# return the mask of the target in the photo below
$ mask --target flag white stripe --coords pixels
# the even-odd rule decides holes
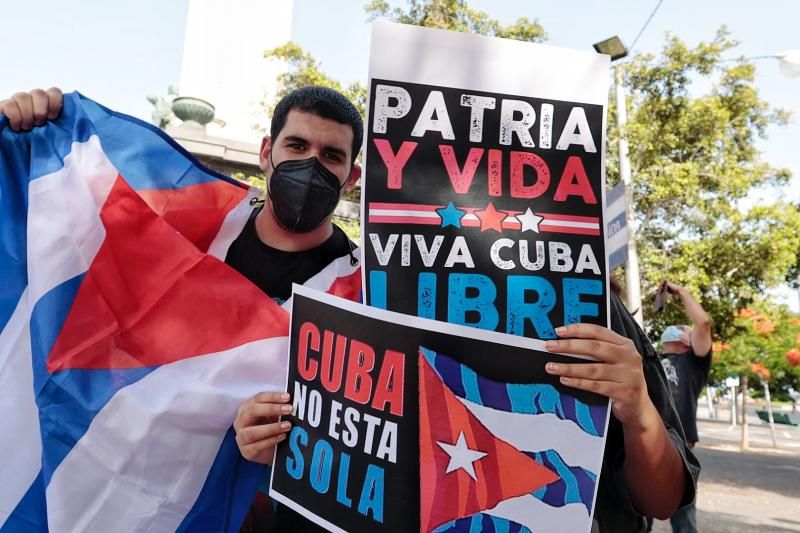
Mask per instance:
[[[283,390],[288,353],[288,336],[253,342],[222,352],[187,359],[159,367],[139,381],[119,390],[95,417],[87,431],[57,468],[47,488],[48,521],[51,531],[174,531],[180,524],[200,493],[227,430],[232,423],[239,405],[256,392]]]
[[[494,508],[484,513],[512,521],[527,527],[535,533],[589,533],[592,524],[586,508],[583,504],[574,503],[559,507],[550,506],[530,494],[502,501]]]
[[[353,256],[357,260],[355,265],[351,264],[351,258],[349,254],[341,257],[335,260],[321,271],[313,276],[302,285],[305,287],[323,292],[327,292],[335,281],[339,278],[351,275],[360,268],[361,256],[361,249],[357,248],[352,251]],[[288,312],[291,312],[293,297],[291,297],[282,304],[282,308]]]
[[[27,259],[31,308],[43,295],[64,282],[87,271],[105,237],[105,230],[99,215],[99,209],[105,201],[118,174],[117,170],[104,154],[97,136],[92,136],[85,143],[72,143],[71,152],[64,158],[64,166],[57,171],[31,181],[29,187],[29,200],[27,234],[35,237],[28,240]]]
[[[254,208],[250,202],[254,198],[258,198],[262,195],[260,189],[251,186],[246,196],[227,214],[219,231],[209,247],[208,254],[224,261],[227,255],[229,249],[234,240],[238,237],[248,220]]]
[[[601,437],[591,435],[585,432],[575,423],[569,420],[563,420],[552,414],[544,414],[532,415],[507,412],[476,404],[465,399],[458,399],[496,436],[523,451],[537,452],[555,449],[569,466],[580,466],[594,473],[600,473],[604,443]]]
[[[0,418],[2,425],[0,436],[0,477],[2,484],[0,491],[0,528],[3,525],[36,478],[41,468],[41,438],[37,407],[35,402],[29,324],[28,293],[26,289],[22,295],[13,314],[0,335],[0,401]]]

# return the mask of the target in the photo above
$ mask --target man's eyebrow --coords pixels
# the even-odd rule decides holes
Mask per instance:
[[[324,148],[325,150],[333,153],[340,156],[345,159],[347,158],[347,152],[344,150],[334,146],[325,146]]]
[[[283,140],[284,143],[295,143],[308,144],[308,140],[300,136],[294,135],[287,135]],[[324,146],[324,150],[334,153],[344,158],[347,158],[347,152],[343,149],[332,145]]]

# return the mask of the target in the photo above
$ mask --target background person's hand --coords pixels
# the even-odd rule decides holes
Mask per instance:
[[[0,115],[5,115],[12,130],[17,131],[29,131],[35,126],[41,126],[48,120],[53,120],[57,118],[63,105],[63,94],[59,88],[53,87],[46,91],[41,89],[35,89],[29,92],[21,92],[14,94],[11,98],[0,101]]]
[[[613,415],[625,426],[639,427],[650,423],[655,409],[648,395],[646,382],[644,376],[642,358],[632,341],[607,328],[591,324],[574,324],[556,329],[560,339],[546,342],[546,350],[553,352],[594,357],[598,362],[569,364],[561,363],[548,363],[545,370],[550,374],[560,376],[560,381],[565,385],[603,395],[611,399]]]
[[[272,464],[275,446],[286,438],[286,434],[291,428],[291,423],[286,421],[279,422],[278,418],[282,415],[289,415],[292,410],[292,405],[288,403],[290,399],[289,393],[275,392],[262,392],[252,397],[239,407],[233,426],[236,433],[236,441],[242,456],[253,462],[264,464]]]

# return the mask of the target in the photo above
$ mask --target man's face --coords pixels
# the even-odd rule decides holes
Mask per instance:
[[[339,183],[345,186],[342,192],[347,192],[355,186],[360,169],[356,172],[352,164],[352,153],[353,131],[351,126],[302,111],[292,110],[287,114],[286,123],[275,139],[265,137],[260,151],[260,166],[269,179],[275,167],[285,160],[299,160],[315,157],[339,179]],[[272,165],[269,160],[270,147],[272,151]]]

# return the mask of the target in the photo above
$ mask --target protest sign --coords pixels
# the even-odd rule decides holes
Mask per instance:
[[[293,398],[292,428],[285,442],[279,445],[273,463],[270,496],[331,531],[371,532],[380,531],[475,531],[493,527],[496,531],[589,532],[602,459],[610,405],[604,396],[566,387],[543,369],[547,362],[583,362],[587,360],[545,352],[541,341],[439,322],[367,307],[295,285],[293,300],[287,387]]]
[[[607,56],[515,41],[387,23],[373,25],[366,145],[365,178],[362,193],[365,299],[370,305],[433,319],[538,338],[555,338],[555,327],[579,321],[607,325],[609,306],[603,213],[605,124],[609,61]]]

